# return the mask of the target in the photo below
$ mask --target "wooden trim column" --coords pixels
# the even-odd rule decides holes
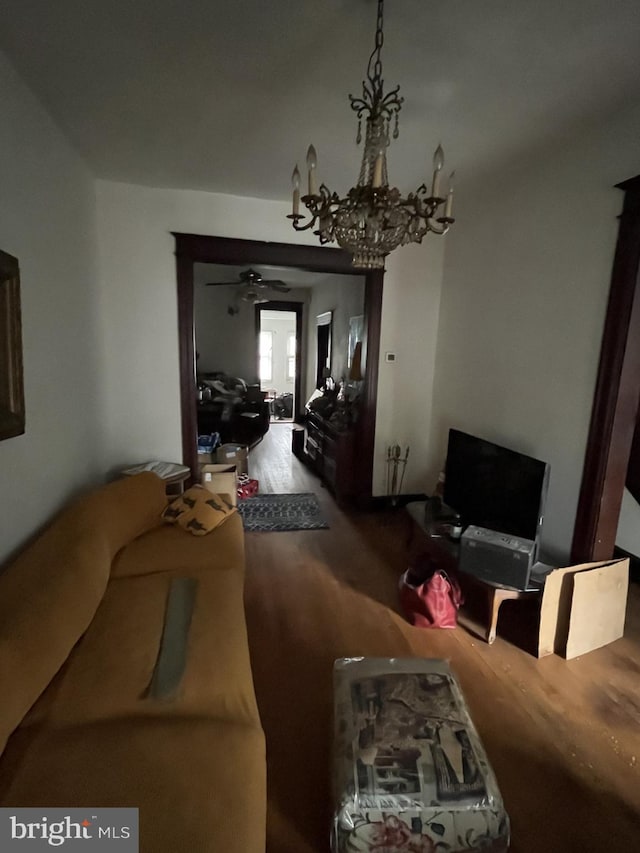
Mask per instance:
[[[360,497],[359,502],[364,505],[372,500],[373,490],[373,471],[375,460],[375,431],[378,390],[379,364],[384,270],[374,270],[367,275],[365,287],[365,342],[366,350],[365,377],[360,418],[357,437],[359,446],[359,456],[363,464],[356,466],[358,482],[357,493]]]
[[[196,375],[194,306],[193,261],[188,254],[181,253],[178,244],[176,252],[178,307],[179,363],[183,463],[189,467],[192,473],[192,481],[198,470],[197,437],[197,398]]]
[[[636,423],[640,393],[640,287],[638,282],[640,271],[640,175],[617,186],[625,193],[613,266],[609,301],[603,336],[600,361],[572,548],[572,561],[577,562],[608,559],[613,555],[629,457]]]

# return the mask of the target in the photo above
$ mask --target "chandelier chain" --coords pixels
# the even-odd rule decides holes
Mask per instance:
[[[381,78],[382,72],[382,68],[381,53],[384,41],[383,26],[383,8],[384,0],[378,0],[378,8],[375,41],[375,48],[372,57],[375,56],[374,71],[374,79],[380,79],[380,83],[382,84]]]

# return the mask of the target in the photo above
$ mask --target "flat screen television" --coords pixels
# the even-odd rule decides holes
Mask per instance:
[[[549,464],[452,428],[449,433],[443,498],[444,503],[460,514],[463,526],[474,525],[518,537],[538,541],[543,518],[549,475]]]

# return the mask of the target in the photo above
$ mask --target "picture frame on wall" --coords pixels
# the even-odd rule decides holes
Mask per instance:
[[[363,340],[364,326],[364,315],[363,314],[350,317],[349,322],[348,353],[348,358],[347,367],[350,368],[352,364],[356,343]]]
[[[20,296],[20,276],[18,259],[0,250],[0,441],[23,434],[25,430],[25,416]]]

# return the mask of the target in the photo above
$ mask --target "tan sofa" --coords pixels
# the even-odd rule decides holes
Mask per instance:
[[[244,552],[242,522],[237,513],[207,536],[196,537],[159,519],[166,502],[162,481],[152,474],[141,474],[106,486],[67,509],[0,577],[0,805],[49,807],[130,806],[140,809],[140,850],[153,853],[184,851],[222,853],[257,853],[265,847],[266,780],[265,745],[254,693],[243,608]],[[157,665],[171,582],[182,575],[197,582],[183,671],[174,696],[151,699],[148,689]]]

